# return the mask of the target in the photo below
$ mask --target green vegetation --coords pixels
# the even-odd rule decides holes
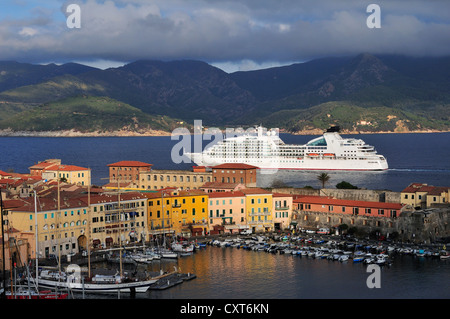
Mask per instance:
[[[36,65],[14,62],[0,62],[0,128],[32,130],[47,130],[74,129],[86,131],[101,131],[127,127],[132,130],[150,127],[169,131],[175,121],[169,117],[175,116],[191,124],[196,119],[202,119],[203,125],[219,127],[263,125],[267,127],[277,127],[288,132],[323,131],[333,125],[339,125],[343,132],[404,132],[434,130],[447,132],[450,128],[450,79],[448,75],[450,57],[434,58],[412,58],[397,56],[374,56],[367,53],[352,57],[324,58],[288,66],[228,74],[204,62],[186,60],[169,62],[146,60],[133,62],[121,67],[102,70],[71,63],[60,65]]]
[[[327,173],[322,173],[318,175],[317,178],[322,184],[322,188],[325,188],[325,184],[329,181],[330,177]]]
[[[352,102],[346,101],[333,101],[314,106],[308,109],[286,110],[276,112],[266,117],[258,119],[267,127],[274,127],[279,126],[290,132],[297,132],[306,130],[317,129],[325,130],[333,125],[338,125],[343,129],[348,131],[371,132],[401,132],[421,130],[447,130],[450,126],[450,104],[440,104],[432,106],[427,105],[427,108],[417,106],[406,109],[396,108],[383,106],[371,107],[365,107],[359,106]]]
[[[157,116],[146,114],[140,110],[122,102],[106,97],[79,96],[69,98],[56,102],[48,103],[20,113],[8,119],[0,121],[0,128],[5,129],[9,128],[15,131],[46,131],[69,130],[73,129],[82,132],[96,132],[113,131],[125,128],[130,131],[136,131],[148,129],[170,131],[177,127],[177,121],[166,116]]]
[[[336,183],[336,188],[339,189],[358,189],[358,187],[351,184],[351,183],[344,181],[341,182],[337,184]]]

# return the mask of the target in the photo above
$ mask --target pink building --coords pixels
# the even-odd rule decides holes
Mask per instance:
[[[210,229],[212,231],[216,225],[224,226],[224,231],[227,233],[239,233],[241,229],[246,229],[247,227],[245,208],[245,194],[239,191],[231,191],[227,192],[216,192],[208,193],[209,198],[208,209],[209,210],[208,214]]]
[[[294,210],[293,199],[294,195],[290,194],[277,193],[273,193],[272,198],[273,196],[273,208],[272,212],[273,216],[274,228],[276,230],[283,230],[289,228],[292,216],[293,208]]]

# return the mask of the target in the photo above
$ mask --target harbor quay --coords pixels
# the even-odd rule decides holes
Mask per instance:
[[[43,260],[55,258],[72,260],[79,255],[131,245],[163,245],[172,250],[171,244],[178,242],[202,241],[213,236],[243,236],[280,233],[297,234],[304,232],[340,235],[349,235],[361,238],[419,244],[445,243],[450,238],[449,219],[449,187],[412,183],[401,192],[350,189],[272,188],[257,187],[257,167],[244,164],[223,164],[211,167],[195,167],[191,170],[154,170],[151,164],[134,161],[125,161],[109,164],[110,180],[103,186],[91,185],[91,170],[79,166],[61,164],[60,160],[51,159],[30,166],[30,173],[11,173],[0,171],[0,179],[4,233],[2,242],[6,251],[4,267],[10,270],[13,264],[26,263],[31,259],[38,258]]]

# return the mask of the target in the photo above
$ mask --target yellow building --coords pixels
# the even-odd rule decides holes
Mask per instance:
[[[431,207],[434,204],[444,204],[449,202],[449,187],[438,187],[430,185],[419,183],[413,183],[401,191],[401,203],[410,206],[414,208],[420,208],[422,209]]]
[[[271,192],[258,188],[249,188],[240,190],[245,196],[247,224],[253,232],[273,231],[273,218],[272,214],[273,204],[273,196]]]
[[[45,180],[56,180],[58,175],[60,180],[65,180],[67,183],[85,186],[91,185],[91,176],[90,169],[73,165],[61,165],[55,164],[44,169],[42,173],[42,178]]]
[[[154,193],[143,194],[148,198],[148,229],[150,235],[170,234],[176,236],[190,237],[192,235],[203,235],[208,228],[208,218],[207,214],[208,208],[208,197],[206,193],[198,190],[180,190],[167,188]]]
[[[38,237],[38,255],[40,258],[52,255],[66,255],[72,253],[77,253],[79,241],[83,239],[87,221],[87,206],[82,200],[63,198],[60,202],[59,208],[55,197],[37,198],[37,212],[35,212],[34,198],[21,199],[18,205],[9,209],[6,216],[8,224],[18,230],[32,234],[36,237],[36,228]],[[30,250],[30,255],[34,257],[36,254],[35,244]]]
[[[15,200],[15,205],[10,204],[6,216],[8,225],[25,233],[36,235],[37,230],[39,257],[47,257],[51,255],[60,256],[78,253],[86,249],[88,240],[91,242],[91,248],[102,247],[118,243],[120,234],[122,234],[120,240],[124,243],[145,239],[147,227],[146,222],[146,198],[139,193],[131,193],[121,194],[120,205],[120,218],[118,214],[118,195],[99,194],[88,197],[87,193],[69,194],[61,193],[58,204],[57,194],[54,190],[38,198],[35,212],[34,197],[19,200]],[[31,248],[30,255],[35,256],[35,245]]]

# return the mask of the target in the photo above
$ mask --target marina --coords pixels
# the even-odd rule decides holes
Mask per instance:
[[[99,299],[135,298],[140,299],[180,299],[275,298],[285,299],[310,298],[318,299],[326,298],[449,298],[449,292],[441,283],[450,277],[450,262],[445,258],[447,250],[444,244],[419,245],[410,243],[383,242],[330,235],[309,234],[305,233],[295,234],[263,234],[248,236],[220,236],[198,239],[196,247],[192,254],[181,256],[175,259],[166,258],[156,259],[150,262],[124,265],[125,272],[144,272],[153,276],[161,275],[158,281],[150,285],[146,292],[135,294],[102,294],[90,293],[82,297],[80,293],[75,293],[74,298]],[[368,264],[375,264],[381,267],[382,288],[378,290],[370,289],[366,286]],[[100,258],[93,266],[97,270],[114,269],[114,265]],[[419,281],[418,274],[423,277]]]

